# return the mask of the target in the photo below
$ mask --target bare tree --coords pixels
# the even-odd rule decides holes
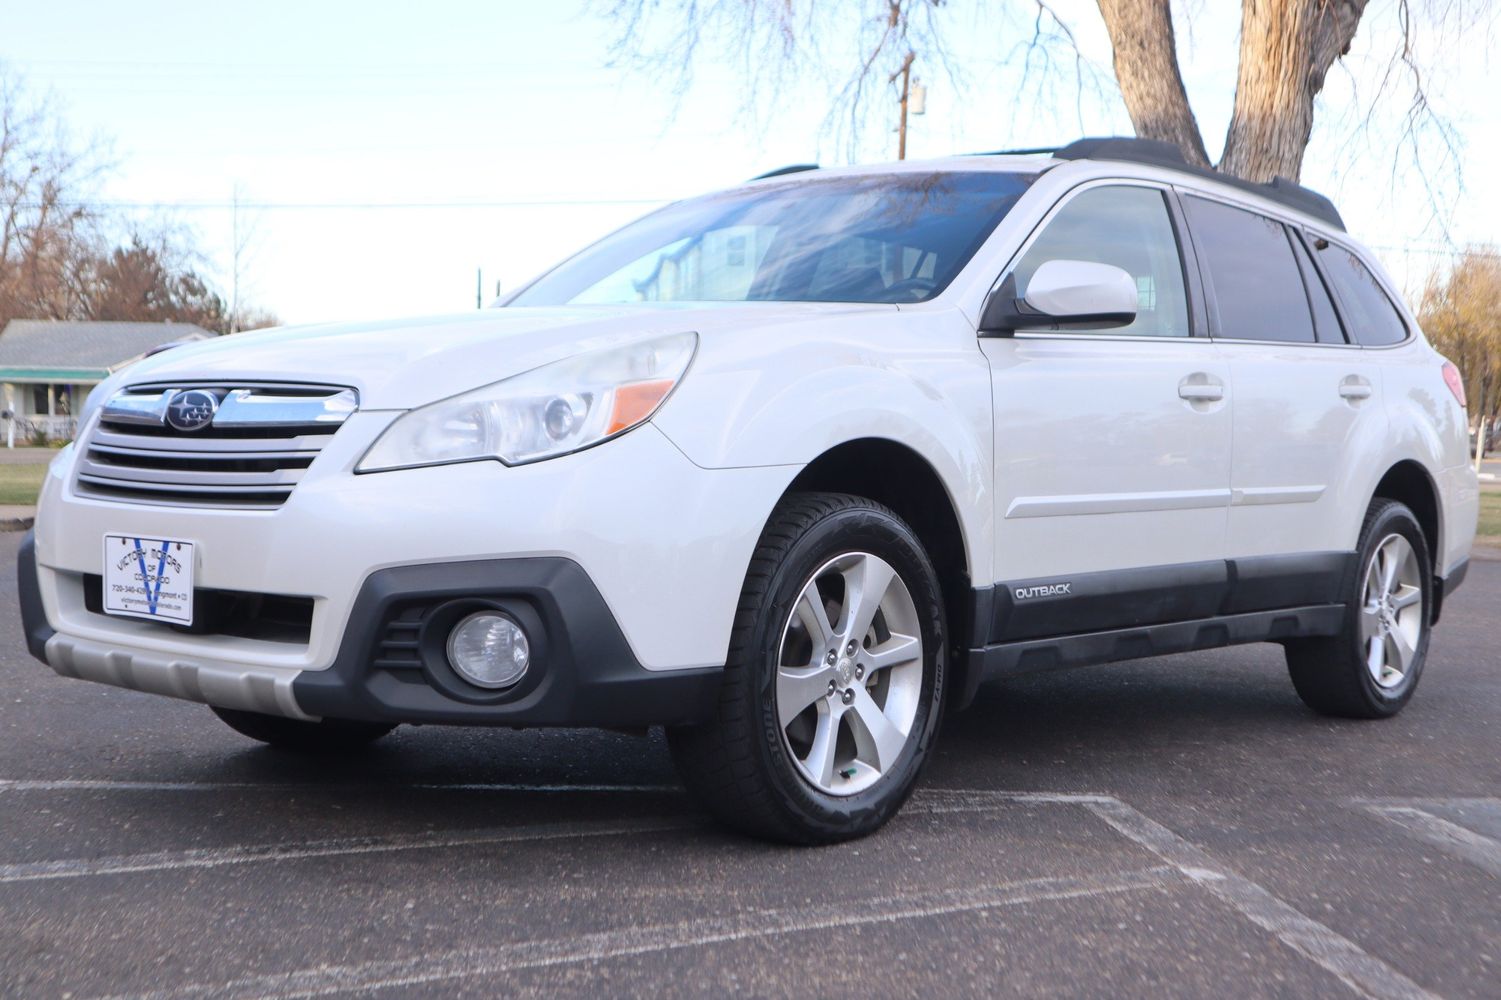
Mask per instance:
[[[1472,247],[1463,253],[1447,272],[1436,272],[1430,279],[1422,297],[1418,318],[1432,344],[1458,366],[1463,376],[1471,414],[1476,419],[1478,435],[1477,462],[1489,428],[1493,428],[1501,410],[1501,254],[1493,247]]]
[[[682,87],[705,46],[744,62],[749,80],[779,87],[791,71],[826,73],[828,39],[836,39],[836,48],[856,47],[847,74],[836,80],[834,103],[855,117],[865,94],[912,51],[956,75],[946,36],[958,2],[931,0],[596,0],[596,6],[618,26],[616,53],[631,63],[670,74]],[[1347,53],[1367,8],[1367,0],[1242,0],[1237,83],[1233,110],[1218,170],[1263,183],[1276,175],[1297,179],[1314,122],[1314,104],[1334,63]],[[1096,0],[1114,51],[1113,70],[1120,94],[1138,136],[1176,143],[1191,163],[1212,166],[1179,67],[1172,0]],[[1470,0],[1395,0],[1399,42],[1373,100],[1390,98],[1399,86],[1407,87],[1404,135],[1416,143],[1418,136],[1437,131],[1444,156],[1454,160],[1453,133],[1432,109],[1416,46],[1420,25],[1449,39],[1477,16]],[[1035,53],[1060,48],[1073,53],[1076,74],[1083,75],[1072,29],[1047,0],[1000,0],[971,10],[1006,14],[1013,29],[1020,14],[1032,12],[1030,36],[1020,39],[1028,73]]]
[[[193,254],[168,229],[152,233],[134,231],[127,242],[95,260],[84,286],[83,314],[86,318],[145,322],[162,321],[191,323],[218,332],[230,332],[231,318],[225,302],[192,267]]]
[[[30,100],[19,81],[0,68],[0,319],[21,315],[43,318],[64,318],[77,312],[89,260],[100,243],[97,214],[78,204],[79,193],[88,192],[105,165],[97,146],[73,144],[46,102]]]
[[[109,162],[98,143],[73,143],[49,101],[30,98],[17,78],[0,66],[0,329],[12,318],[125,320],[191,322],[222,333],[276,322],[269,313],[228,306],[200,275],[207,264],[195,250],[190,231],[164,223],[145,225],[121,217],[98,203],[94,191]],[[237,224],[233,253],[233,284],[239,292],[251,231],[247,227],[243,240]]]

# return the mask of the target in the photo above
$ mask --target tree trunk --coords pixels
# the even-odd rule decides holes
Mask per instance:
[[[1233,111],[1219,170],[1262,184],[1279,175],[1296,181],[1313,123],[1313,103],[1334,60],[1347,52],[1368,0],[1243,0],[1239,68]]]
[[[1476,429],[1477,437],[1474,459],[1474,467],[1477,474],[1481,471],[1486,448],[1487,414],[1487,391],[1489,387],[1489,378],[1482,378],[1480,382],[1480,398],[1478,403]]]
[[[1114,71],[1129,115],[1139,137],[1176,143],[1191,164],[1206,167],[1210,166],[1199,128],[1189,104],[1179,68],[1169,0],[1097,0],[1112,43]]]

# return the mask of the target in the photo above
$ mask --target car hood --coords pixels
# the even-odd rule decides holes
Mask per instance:
[[[217,338],[167,350],[118,373],[118,384],[170,381],[297,382],[352,386],[360,393],[360,409],[407,409],[470,390],[568,356],[660,335],[691,331],[706,336],[808,318],[812,314],[895,310],[896,306],[811,303],[736,303],[706,306],[655,305],[501,308],[448,316],[383,322],[289,327]]]

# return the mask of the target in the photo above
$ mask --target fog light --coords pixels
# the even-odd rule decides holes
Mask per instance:
[[[529,642],[523,629],[511,618],[498,612],[484,611],[468,615],[451,631],[447,644],[448,659],[453,668],[469,682],[481,687],[496,689],[511,686],[521,679],[528,667],[530,656]]]

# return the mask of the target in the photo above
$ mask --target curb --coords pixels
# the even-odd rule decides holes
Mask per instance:
[[[1501,547],[1486,545],[1473,545],[1470,555],[1472,559],[1480,561],[1501,561]]]
[[[6,518],[0,519],[0,532],[16,532],[28,530],[32,528],[34,523],[34,517],[21,517],[19,518]],[[1501,557],[1501,553],[1498,553],[1498,557]]]

